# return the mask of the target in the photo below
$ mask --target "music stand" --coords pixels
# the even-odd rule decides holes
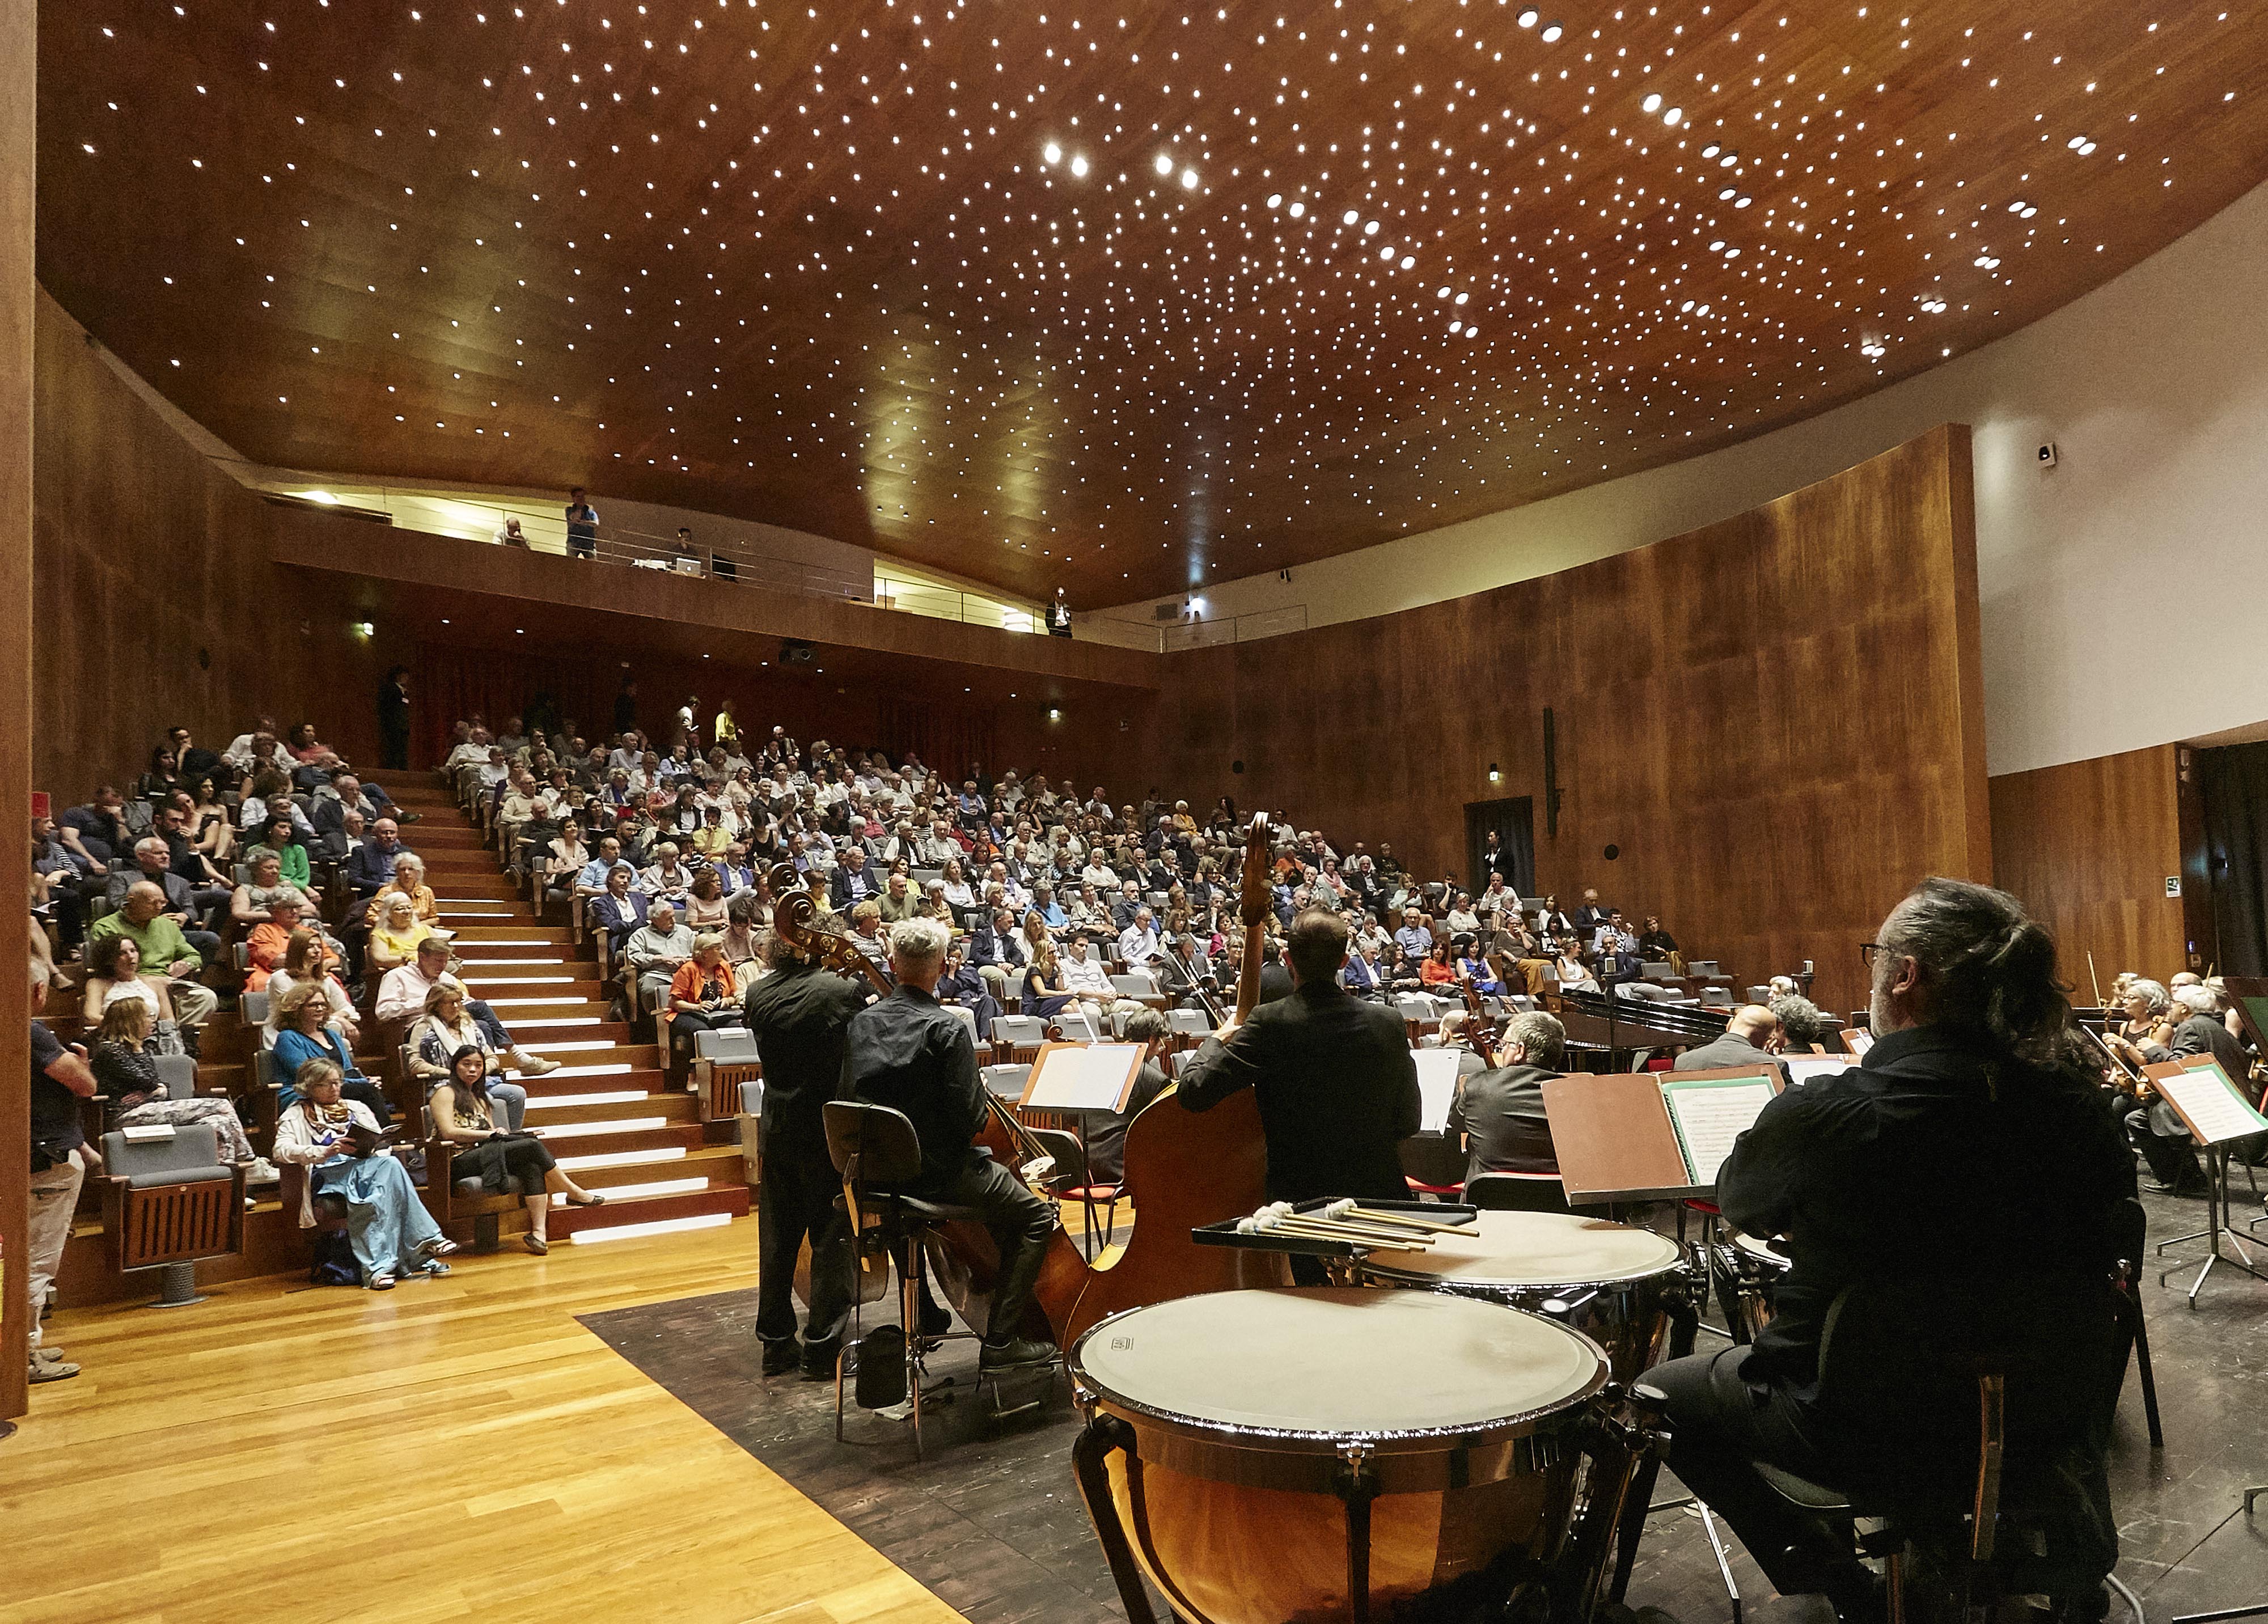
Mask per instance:
[[[1708,1197],[1715,1191],[1717,1172],[1732,1140],[1786,1084],[1778,1063],[1767,1061],[1756,1066],[1683,1072],[1581,1075],[1544,1080],[1542,1090],[1563,1184],[1571,1205]]]
[[[2161,1258],[2167,1247],[2201,1238],[2207,1240],[2206,1255],[2186,1296],[2194,1311],[2200,1289],[2216,1264],[2226,1264],[2264,1282],[2268,1278],[2227,1223],[2227,1172],[2231,1143],[2268,1130],[2268,1120],[2253,1108],[2212,1056],[2198,1055],[2144,1067],[2144,1073],[2204,1150],[2207,1182],[2207,1226],[2203,1230],[2159,1242],[2155,1251]],[[2161,1286],[2187,1264],[2186,1260],[2161,1273]],[[2234,1258],[2222,1250],[2224,1241],[2237,1251]]]
[[[1454,1048],[1413,1049],[1412,1057],[1418,1074],[1421,1096],[1421,1118],[1419,1132],[1446,1132],[1447,1117],[1455,1099],[1462,1051]]]

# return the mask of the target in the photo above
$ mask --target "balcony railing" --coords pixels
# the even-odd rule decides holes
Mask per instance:
[[[241,464],[229,470],[270,501],[483,544],[523,546],[528,550],[600,563],[688,575],[1028,635],[1044,632],[1042,610],[890,570],[879,562],[864,571],[829,568],[731,543],[696,540],[683,550],[676,538],[605,523],[571,538],[561,505],[535,506],[504,499],[371,485]],[[1073,635],[1081,639],[1159,653],[1271,636],[1306,628],[1307,609],[1302,605],[1235,617],[1145,623],[1107,614],[1075,616]]]

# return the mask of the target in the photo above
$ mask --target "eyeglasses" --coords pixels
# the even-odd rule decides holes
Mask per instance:
[[[1870,941],[1859,944],[1863,963],[1870,968],[1877,953],[1887,951],[1887,945],[1881,943]]]

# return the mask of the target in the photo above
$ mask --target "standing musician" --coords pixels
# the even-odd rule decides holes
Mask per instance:
[[[1223,1022],[1183,1069],[1175,1097],[1185,1109],[1204,1112],[1247,1085],[1256,1089],[1267,1145],[1269,1196],[1292,1203],[1331,1195],[1374,1200],[1406,1200],[1407,1187],[1397,1151],[1401,1141],[1417,1131],[1421,1119],[1419,1085],[1403,1018],[1390,1008],[1356,999],[1336,981],[1348,952],[1349,930],[1338,915],[1313,908],[1295,917],[1287,936],[1292,993],[1258,1006],[1241,1026],[1233,1018]]]
[[[1049,1205],[973,1140],[989,1117],[981,1076],[968,1026],[938,1003],[933,993],[944,966],[950,934],[939,921],[918,918],[898,922],[888,932],[895,990],[850,1020],[845,1096],[902,1112],[911,1121],[921,1147],[922,1173],[910,1193],[931,1201],[976,1209],[999,1251],[999,1273],[989,1318],[994,1330],[980,1346],[980,1365],[984,1368],[1037,1363],[1057,1356],[1054,1345],[1019,1336],[1057,1219]]]
[[[799,1252],[807,1236],[811,1246],[810,1299],[800,1356],[801,1373],[806,1380],[831,1378],[850,1305],[853,1259],[848,1221],[834,1209],[841,1187],[828,1150],[821,1107],[836,1094],[843,1073],[848,1025],[868,1002],[865,988],[822,968],[775,933],[765,932],[758,952],[772,973],[754,982],[744,1001],[744,1021],[757,1043],[765,1088],[761,1143],[763,1174],[758,1192],[759,1304],[756,1325],[765,1376],[783,1374],[799,1362],[792,1293]]]
[[[1958,1256],[1970,1280],[2013,1286],[2041,1270],[2112,1268],[2117,1214],[2136,1192],[2132,1160],[2083,1054],[2075,1047],[2052,940],[2007,893],[1967,882],[1933,877],[1897,905],[1865,952],[1872,964],[1871,1027],[1877,1040],[1857,1067],[1778,1095],[1737,1142],[1718,1178],[1718,1201],[1727,1221],[1750,1236],[1788,1236],[1793,1263],[1776,1291],[1776,1317],[1750,1345],[1669,1361],[1646,1378],[1668,1397],[1668,1466],[1732,1525],[1782,1594],[1824,1592],[1845,1618],[1875,1610],[1874,1583],[1848,1542],[1774,1491],[1756,1468],[1765,1463],[1832,1487],[1835,1437],[1816,1405],[1817,1360],[1829,1309],[1843,1287],[1862,1280],[1928,1277]]]

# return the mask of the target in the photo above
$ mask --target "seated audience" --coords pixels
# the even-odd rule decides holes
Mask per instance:
[[[446,985],[466,995],[461,967],[451,959],[447,944],[436,936],[420,940],[414,960],[388,973],[381,982],[372,1012],[380,1025],[381,1042],[387,1049],[409,1040],[412,1028],[429,1012],[429,1001],[436,988]],[[520,1047],[493,1009],[484,1001],[466,996],[462,1010],[481,1032],[490,1049],[523,1076],[541,1076],[560,1069],[561,1062],[532,1054]],[[509,1099],[525,1095],[516,1085],[498,1084],[498,1091]]]
[[[414,961],[418,943],[432,936],[432,927],[416,915],[415,900],[410,895],[397,891],[388,893],[380,900],[380,914],[371,932],[366,949],[369,964],[384,974]]]
[[[139,879],[129,886],[120,910],[96,922],[90,930],[90,952],[112,937],[129,939],[138,951],[139,974],[166,979],[175,1017],[185,1027],[201,1026],[217,1008],[217,996],[196,980],[204,968],[204,959],[188,942],[177,922],[165,912],[166,895],[155,883]]]
[[[725,954],[723,935],[713,930],[695,934],[692,957],[677,966],[669,984],[667,1028],[673,1050],[682,1054],[691,1054],[696,1032],[743,1025],[740,1002],[742,991],[737,974]]]
[[[384,1121],[360,1097],[342,1097],[341,1068],[325,1059],[311,1058],[304,1064],[303,1088],[279,1113],[274,1149],[275,1160],[308,1168],[299,1218],[302,1229],[314,1226],[313,1197],[335,1196],[346,1205],[348,1234],[364,1285],[372,1290],[391,1290],[401,1274],[447,1275],[449,1268],[439,1258],[457,1249],[432,1220],[404,1167],[378,1138]]]
[[[129,997],[113,1003],[102,1018],[88,1060],[107,1100],[105,1125],[112,1129],[153,1125],[207,1124],[213,1128],[225,1162],[245,1165],[249,1183],[273,1183],[277,1176],[272,1165],[255,1156],[235,1108],[225,1099],[201,1096],[171,1099],[156,1062],[162,1054],[180,1054],[178,1043],[169,1049],[155,1027],[148,1003]]]
[[[308,850],[288,816],[270,817],[259,829],[256,842],[243,849],[239,860],[249,865],[256,877],[260,863],[272,856],[277,863],[279,883],[287,883],[313,895],[312,866]]]
[[[653,902],[647,913],[647,923],[632,933],[624,946],[624,953],[636,988],[640,1009],[655,1006],[671,986],[680,966],[693,959],[695,950],[695,935],[678,922],[675,907],[663,899]]]
[[[554,1194],[563,1196],[571,1206],[602,1205],[606,1197],[585,1189],[557,1166],[554,1155],[536,1135],[498,1125],[503,1113],[489,1076],[487,1054],[480,1048],[468,1044],[453,1054],[427,1101],[434,1135],[451,1144],[448,1172],[452,1182],[478,1177],[485,1193],[501,1194],[507,1180],[516,1183],[530,1218],[530,1231],[522,1238],[525,1249],[538,1255],[548,1253],[547,1219]]]
[[[304,1091],[297,1081],[303,1068],[316,1062],[328,1062],[336,1069],[346,1099],[360,1104],[382,1125],[392,1121],[392,1109],[381,1089],[359,1071],[349,1042],[338,1027],[328,1024],[329,1001],[319,980],[295,986],[278,1013],[278,1038],[271,1054],[271,1077],[283,1086],[278,1106],[293,1105]]]
[[[272,1049],[280,1032],[279,1010],[286,995],[297,985],[312,984],[322,988],[328,1009],[324,1024],[336,1027],[350,1047],[360,1037],[356,1009],[335,974],[322,971],[318,966],[335,959],[319,929],[304,925],[293,932],[285,947],[282,964],[269,973],[265,989],[269,1007],[261,1030],[262,1048]]]

